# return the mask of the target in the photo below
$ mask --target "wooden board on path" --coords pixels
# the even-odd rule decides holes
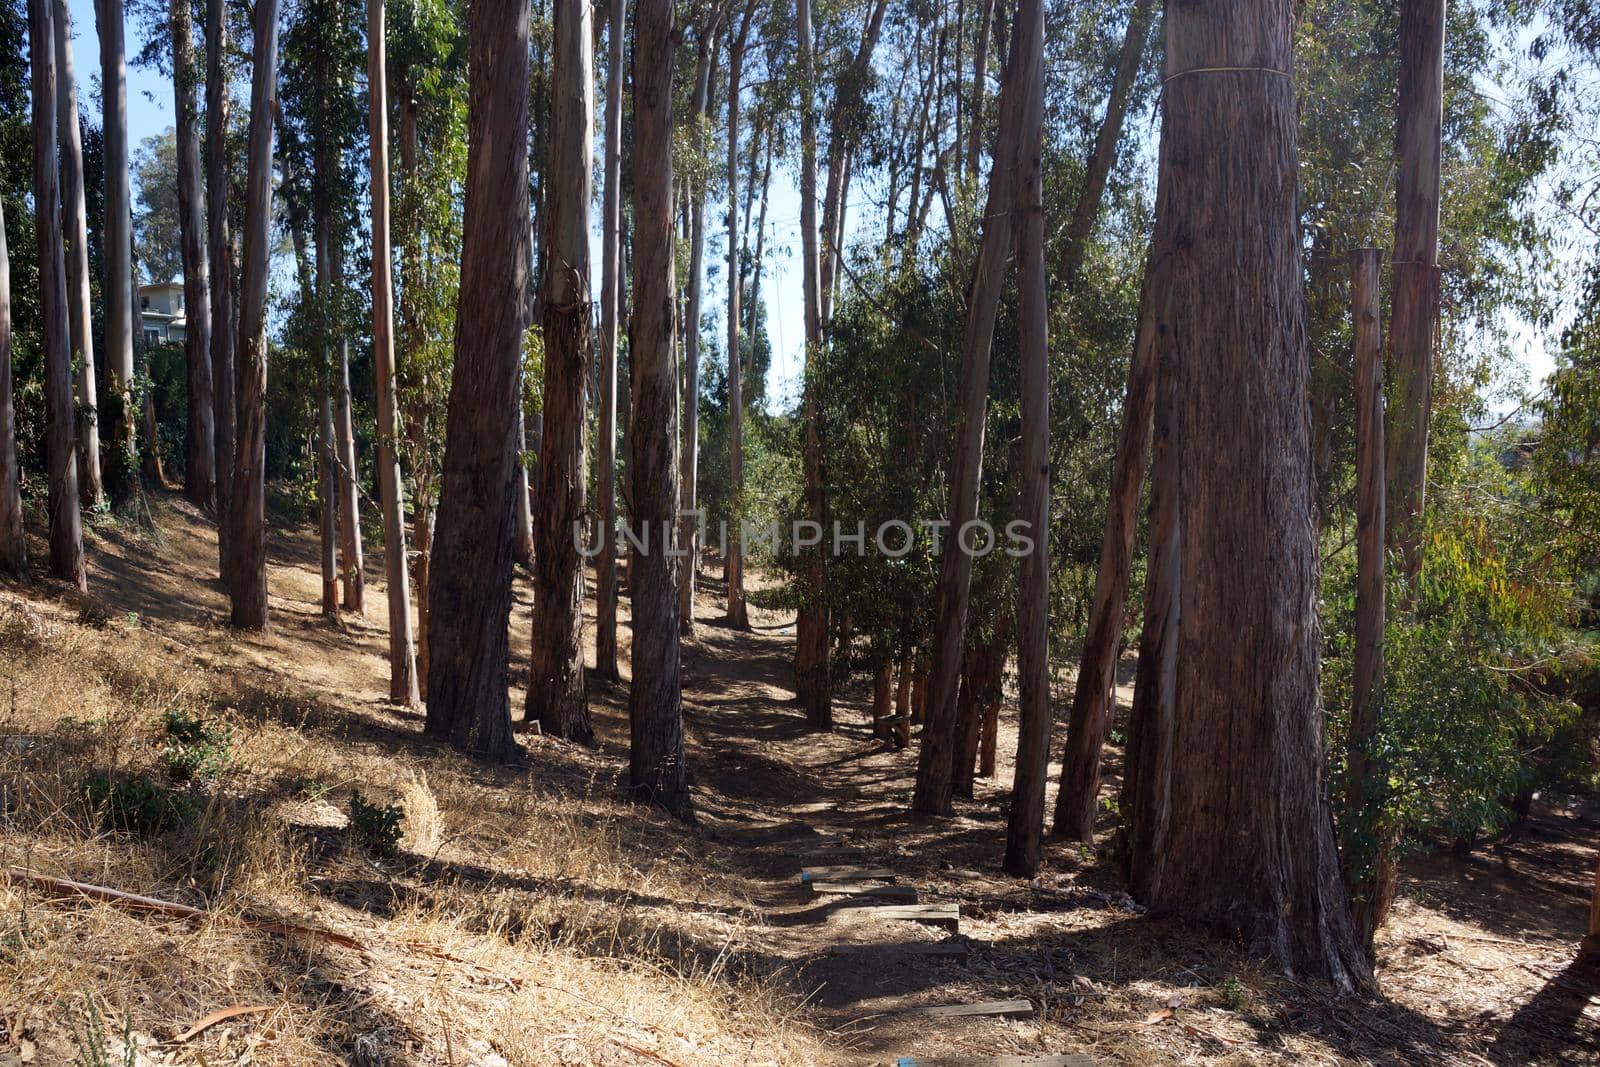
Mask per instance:
[[[837,956],[855,956],[867,954],[903,955],[958,959],[965,959],[970,953],[970,945],[962,940],[949,941],[868,943],[864,944],[844,943],[830,947],[830,954]]]
[[[895,873],[887,868],[850,865],[802,867],[801,882],[811,882],[815,881],[830,882],[885,881],[893,883],[896,879]]]
[[[916,889],[912,887],[891,885],[878,886],[830,882],[809,882],[813,894],[825,894],[893,900],[909,903],[916,903],[918,898]]]
[[[853,909],[855,913],[876,918],[920,922],[948,926],[953,932],[959,928],[959,905],[954,903],[891,905]]]
[[[1035,1009],[1031,1001],[1024,999],[929,1006],[912,1009],[912,1014],[935,1017],[1022,1017],[1033,1016]]]

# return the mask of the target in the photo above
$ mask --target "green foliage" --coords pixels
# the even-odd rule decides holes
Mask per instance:
[[[349,832],[358,845],[376,855],[387,857],[396,854],[401,839],[404,811],[401,806],[394,804],[379,806],[366,800],[358,788],[351,792],[349,807]]]
[[[197,803],[190,795],[162,787],[143,777],[114,777],[108,774],[95,774],[85,783],[85,795],[90,807],[98,813],[107,829],[140,837],[151,837],[187,828],[196,822],[200,813]]]
[[[169,779],[177,783],[192,783],[210,780],[227,772],[234,764],[232,729],[226,726],[210,722],[178,705],[172,705],[165,710],[162,717],[163,728],[162,765]]]
[[[122,1047],[120,1057],[113,1056],[106,1030],[106,1021],[94,998],[86,993],[81,1023],[75,1023],[72,1028],[73,1036],[79,1047],[74,1059],[74,1067],[136,1067],[140,1060],[137,1043],[134,1037],[132,1015],[125,1015],[123,1022]]]

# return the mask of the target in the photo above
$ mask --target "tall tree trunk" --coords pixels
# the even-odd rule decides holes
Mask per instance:
[[[1023,99],[1019,108],[1020,129],[1015,149],[1014,236],[1018,268],[1021,411],[1021,516],[1033,544],[1018,565],[1016,602],[1019,688],[1019,737],[1003,867],[1010,874],[1032,878],[1040,863],[1052,723],[1048,645],[1049,609],[1049,370],[1042,178],[1044,83],[1043,57],[1044,33],[1043,0],[1019,0],[1013,34],[1015,72],[1008,72]]]
[[[681,817],[692,816],[684,755],[680,682],[680,646],[676,586],[680,551],[677,541],[678,468],[675,461],[677,384],[673,352],[674,249],[672,227],[673,169],[672,160],[673,6],[670,0],[636,0],[632,76],[634,112],[634,315],[631,351],[634,408],[628,435],[632,475],[634,528],[651,538],[648,550],[634,549],[630,564],[633,580],[633,667],[629,698],[630,736],[630,786],[637,798],[655,803]]]
[[[597,514],[601,527],[600,554],[596,561],[597,604],[596,677],[609,681],[619,681],[617,638],[618,580],[616,557],[617,488],[616,483],[617,404],[621,274],[621,174],[625,0],[612,0],[608,19],[602,236],[602,274],[598,444],[596,477],[598,500]]]
[[[131,227],[132,223],[128,144],[124,0],[98,0],[96,10],[100,42],[103,118],[104,214],[106,233],[102,256],[104,264],[105,343],[104,352],[109,389],[112,394],[115,420],[112,437],[118,454],[113,460],[112,492],[120,497],[133,491],[138,461],[136,425],[139,416],[133,401],[134,363],[133,280]]]
[[[383,523],[388,610],[389,614],[390,700],[408,708],[419,701],[409,600],[409,582],[402,483],[397,451],[399,415],[395,391],[392,260],[389,230],[389,182],[385,7],[384,0],[367,0],[367,16],[370,150],[372,261],[372,317],[377,428],[376,457]]]
[[[1015,39],[1000,93],[1000,134],[992,165],[980,247],[969,296],[958,397],[958,418],[950,476],[949,523],[941,556],[937,592],[928,723],[923,731],[912,810],[935,815],[950,814],[953,789],[955,714],[961,656],[965,632],[973,557],[961,544],[961,531],[977,519],[993,330],[1012,237],[1013,174],[1029,86],[1017,80],[1020,70]]]
[[[1121,643],[1127,587],[1137,531],[1136,517],[1156,395],[1157,302],[1165,292],[1165,282],[1154,276],[1159,263],[1154,258],[1147,262],[1138,332],[1132,357],[1111,484],[1093,603],[1081,653],[1053,822],[1053,833],[1087,844],[1092,843],[1098,799],[1101,754],[1112,711],[1117,654]]]
[[[25,578],[27,573],[27,551],[16,438],[15,394],[13,376],[9,253],[7,247],[3,205],[0,205],[0,569],[17,578]]]
[[[582,639],[583,560],[580,550],[585,518],[585,475],[583,461],[590,351],[590,268],[588,211],[591,195],[592,129],[593,125],[591,8],[585,0],[555,0],[551,135],[544,222],[543,328],[545,344],[544,420],[537,474],[539,524],[536,531],[534,610],[526,720],[539,722],[544,733],[590,745],[595,738],[586,701]]]
[[[1382,330],[1380,307],[1381,252],[1374,247],[1351,252],[1351,310],[1354,332],[1356,409],[1357,543],[1356,631],[1351,719],[1346,762],[1346,820],[1350,828],[1343,843],[1343,854],[1352,892],[1356,933],[1370,957],[1375,933],[1391,905],[1396,883],[1391,835],[1382,814],[1387,767],[1373,756],[1381,718],[1385,607],[1385,450],[1383,417]]]
[[[528,163],[529,5],[521,0],[477,0],[470,23],[468,161],[454,361],[429,596],[429,655],[426,732],[488,760],[516,755],[506,684],[515,454],[512,449],[530,257],[527,228],[522,222],[529,210]]]
[[[742,278],[737,231],[739,219],[738,205],[740,96],[746,40],[756,4],[751,0],[746,6],[729,52],[729,82],[727,108],[727,205],[727,262],[728,392],[729,416],[728,436],[730,485],[729,526],[725,572],[729,626],[742,630],[750,629],[744,590],[744,562],[742,530],[744,511],[743,432],[743,399],[740,291]]]
[[[979,157],[982,141],[988,58],[990,50],[991,32],[995,15],[995,0],[981,0],[979,29],[973,64],[974,72],[973,93],[968,120],[967,146],[964,158],[965,165],[964,176],[975,176],[978,171]]]
[[[69,334],[73,364],[77,369],[77,440],[80,486],[83,506],[97,510],[104,501],[98,432],[98,411],[91,306],[84,174],[81,131],[74,69],[70,10],[65,0],[53,0],[54,40],[58,82],[56,99],[63,220],[66,239],[66,271],[69,308]]]
[[[1308,358],[1297,203],[1296,101],[1291,75],[1294,10],[1289,0],[1168,5],[1162,154],[1172,173],[1157,209],[1156,255],[1171,255],[1171,283],[1162,344],[1176,352],[1172,447],[1176,454],[1178,587],[1181,606],[1175,663],[1169,820],[1159,883],[1149,897],[1151,912],[1220,927],[1256,946],[1288,972],[1351,990],[1372,989],[1371,970],[1355,936],[1323,784],[1322,708],[1319,687],[1318,567],[1307,407]]]
[[[338,403],[335,419],[338,476],[340,566],[344,609],[365,614],[365,581],[364,548],[361,528],[359,466],[356,448],[348,340],[340,329],[336,342],[337,357],[332,372]],[[330,300],[342,301],[343,284],[342,255],[338,248],[330,248],[333,292]]]
[[[516,454],[513,527],[513,560],[519,565],[531,569],[534,563],[535,545],[531,494],[535,476],[531,479],[526,458],[529,448],[528,420],[522,402],[524,394],[522,379],[523,375],[519,375],[517,412],[513,444]],[[536,432],[535,440],[541,436]]]
[[[57,85],[51,0],[28,0],[32,90],[33,182],[40,287],[40,328],[44,361],[49,527],[49,574],[86,590],[79,505],[72,384],[72,360],[59,195],[55,93]]]
[[[229,519],[232,575],[228,583],[232,601],[232,624],[241,629],[268,631],[264,472],[267,368],[266,303],[270,265],[273,129],[272,105],[276,81],[278,41],[277,0],[258,0],[255,11],[254,47],[245,208],[239,302],[237,433],[234,480]],[[109,7],[115,0],[102,0]]]
[[[1400,7],[1400,62],[1396,140],[1398,160],[1392,310],[1389,338],[1393,399],[1387,411],[1388,544],[1397,551],[1408,588],[1414,590],[1422,565],[1421,536],[1431,413],[1434,352],[1438,337],[1440,304],[1439,238],[1443,63],[1446,0],[1402,0]]]
[[[802,411],[804,425],[803,470],[805,518],[823,532],[827,527],[827,502],[823,471],[821,414],[816,367],[821,356],[822,332],[817,216],[817,128],[814,90],[816,81],[810,0],[796,0],[796,27],[801,87],[801,167],[800,182],[804,316],[806,348]],[[796,662],[797,694],[811,727],[822,730],[832,730],[832,683],[829,656],[829,614],[825,558],[819,546],[803,550],[800,569],[801,603],[797,619]]]
[[[1105,113],[1101,122],[1063,243],[1062,261],[1058,274],[1069,286],[1077,283],[1088,240],[1100,211],[1106,185],[1121,140],[1129,99],[1148,43],[1156,0],[1134,0],[1118,55]]]
[[[232,245],[229,233],[228,195],[229,191],[226,128],[230,97],[223,59],[226,46],[226,16],[224,0],[207,0],[206,35],[206,135],[209,154],[206,161],[208,276],[213,322],[210,337],[210,354],[214,403],[214,435],[219,573],[225,582],[230,575],[228,530],[234,468],[236,421],[232,268]]]
[[[210,353],[212,324],[201,171],[196,86],[199,79],[194,57],[191,0],[171,0],[170,9],[176,125],[177,178],[186,312],[185,342],[187,409],[185,485],[189,498],[201,507],[212,508],[216,493],[214,387]]]

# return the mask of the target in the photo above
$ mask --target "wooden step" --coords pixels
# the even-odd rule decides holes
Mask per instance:
[[[959,929],[959,905],[954,903],[891,905],[855,909],[855,913],[877,918],[919,922],[946,926],[953,931]]]
[[[891,1061],[892,1067],[1096,1067],[1096,1062],[1092,1057],[1082,1054],[1052,1054],[1039,1056],[949,1057],[930,1058],[903,1056]]]
[[[873,886],[831,882],[809,882],[813,894],[829,894],[858,897],[870,897],[882,899],[891,899],[909,903],[916,903],[918,898],[916,889],[912,887],[891,885]]]
[[[802,882],[822,881],[827,882],[877,881],[896,882],[896,874],[889,868],[846,865],[803,867],[800,877]]]
[[[1025,1017],[1032,1016],[1036,1010],[1030,1000],[1023,999],[919,1007],[912,1010],[911,1014],[938,1017]]]
[[[970,952],[970,946],[967,942],[959,940],[927,941],[872,943],[863,944],[847,943],[834,945],[829,950],[830,954],[837,956],[857,956],[866,954],[905,955],[960,959],[966,959]]]

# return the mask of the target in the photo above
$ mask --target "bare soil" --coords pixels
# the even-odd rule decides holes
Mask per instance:
[[[597,750],[525,735],[526,766],[482,768],[420,738],[421,712],[388,704],[382,560],[369,553],[368,614],[333,627],[319,615],[314,530],[273,534],[270,576],[274,630],[264,639],[227,630],[210,523],[175,498],[158,503],[155,532],[103,527],[91,535],[89,599],[42,582],[0,586],[0,669],[13,695],[0,729],[0,861],[206,908],[317,924],[361,940],[363,952],[211,923],[199,927],[0,884],[0,1063],[71,1063],[94,1002],[115,1045],[127,1028],[146,1063],[630,1064],[887,1063],[896,1058],[1082,1052],[1105,1064],[1600,1064],[1600,976],[1574,957],[1593,881],[1600,820],[1591,810],[1538,804],[1521,834],[1460,860],[1445,852],[1410,859],[1393,919],[1380,935],[1381,1000],[1345,999],[1270,972],[1235,945],[1176,921],[1150,919],[1122,892],[1109,854],[1051,842],[1041,877],[1024,884],[999,872],[1016,723],[1002,716],[999,774],[946,821],[907,813],[916,750],[895,751],[871,739],[866,685],[838,692],[835,732],[810,733],[793,699],[791,618],[754,608],[750,633],[725,627],[717,566],[702,569],[696,633],[685,641],[683,695],[698,822],[688,827],[625,802],[627,630],[622,627],[623,685],[589,682]],[[149,770],[156,710],[187,701],[235,727],[240,769],[212,789],[201,829],[166,843],[108,833],[85,813],[75,783],[88,769]],[[925,902],[960,905],[960,932],[876,916],[861,900],[811,894],[798,870],[811,861],[888,867]],[[406,806],[406,836],[398,856],[376,858],[351,845],[344,809],[350,787]],[[911,1008],[1019,998],[1038,1009],[1027,1019],[929,1019]],[[520,713],[530,627],[528,581],[516,576],[511,706]],[[970,948],[964,961],[908,954],[892,946],[957,938]],[[175,1037],[213,1010],[261,1006],[180,1043]],[[833,956],[840,943],[883,947]]]

